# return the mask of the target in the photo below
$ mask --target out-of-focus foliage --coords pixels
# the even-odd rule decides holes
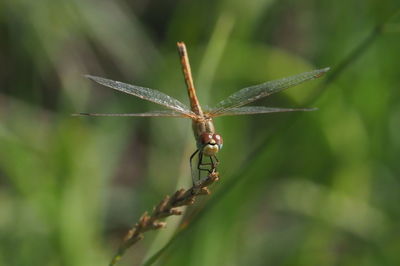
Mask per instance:
[[[366,38],[373,28],[389,18],[400,6],[399,1],[321,1],[317,0],[197,1],[60,0],[55,1],[1,0],[0,5],[0,265],[107,265],[123,235],[145,210],[149,210],[166,194],[172,193],[176,188],[190,185],[188,158],[195,147],[188,120],[169,118],[79,118],[69,116],[75,112],[142,112],[160,107],[91,83],[82,77],[87,73],[158,89],[183,101],[187,98],[175,45],[176,41],[186,41],[201,103],[212,105],[231,93],[243,87],[325,66],[336,67]],[[225,143],[219,158],[221,181],[214,188],[216,198],[208,197],[190,208],[188,218],[189,225],[159,258],[158,265],[400,265],[399,208],[400,196],[400,17],[394,16],[385,23],[379,36],[333,80],[312,104],[320,109],[314,112],[216,118],[215,124]],[[133,247],[123,259],[120,265],[138,265],[165,245],[181,222],[180,218],[169,218],[166,230],[147,233],[144,240]],[[318,88],[322,81],[314,81],[263,100],[261,104],[284,107],[301,106]]]

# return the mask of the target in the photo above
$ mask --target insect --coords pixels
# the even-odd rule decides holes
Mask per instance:
[[[330,68],[325,68],[308,72],[277,80],[267,82],[257,85],[241,89],[218,103],[215,107],[205,111],[202,108],[197,97],[185,44],[179,41],[177,45],[182,67],[184,78],[187,88],[190,104],[190,108],[176,99],[157,90],[124,83],[90,75],[86,75],[86,77],[102,85],[140,98],[164,106],[170,110],[153,111],[144,113],[111,114],[89,113],[81,113],[75,115],[92,116],[115,116],[124,117],[128,116],[137,117],[180,117],[192,119],[192,127],[197,146],[196,151],[190,156],[190,166],[192,170],[192,180],[194,185],[196,182],[193,172],[192,160],[198,154],[197,170],[199,179],[202,171],[214,172],[219,162],[216,155],[222,148],[223,144],[223,138],[216,133],[213,121],[213,117],[240,115],[300,111],[311,111],[316,109],[310,108],[278,108],[259,106],[253,106],[241,107],[250,103],[285,89],[322,76]],[[210,158],[210,163],[203,162],[204,156]]]

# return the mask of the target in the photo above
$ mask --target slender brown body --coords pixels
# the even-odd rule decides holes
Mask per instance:
[[[192,111],[203,118],[201,119],[192,119],[192,124],[193,132],[197,142],[199,142],[201,136],[205,133],[211,134],[215,134],[215,128],[212,119],[205,117],[202,110],[198,99],[196,93],[193,81],[189,60],[187,50],[185,44],[182,42],[178,42],[177,45],[181,61],[182,68],[186,85],[187,85],[188,94]],[[201,143],[198,143],[198,146],[201,145]]]
[[[179,54],[181,59],[181,63],[184,76],[185,82],[187,86],[188,94],[190,100],[191,110],[195,113],[200,116],[204,116],[196,94],[192,76],[189,60],[187,50],[185,44],[182,42],[178,42],[177,45]]]
[[[199,152],[199,157],[198,170],[215,171],[218,161],[215,156],[222,147],[222,137],[214,132],[215,130],[213,122],[211,118],[204,115],[196,94],[190,67],[188,55],[185,44],[182,42],[177,43],[178,50],[181,60],[182,69],[184,76],[185,82],[187,86],[188,94],[190,100],[191,110],[197,115],[196,118],[192,118],[192,127],[197,146],[197,150],[191,155],[190,162],[191,162],[193,157]],[[202,162],[203,155],[209,156],[211,161],[211,169],[206,169],[200,167],[203,165],[207,165]]]

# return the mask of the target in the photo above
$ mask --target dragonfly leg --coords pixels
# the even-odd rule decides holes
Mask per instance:
[[[193,173],[192,161],[194,157],[199,151],[199,149],[197,149],[190,157],[190,164],[191,174],[192,178],[193,186],[195,185],[195,179]]]
[[[203,154],[200,150],[199,154],[198,165],[197,164],[198,174],[198,180],[202,179],[201,178],[201,170],[202,170],[200,166],[201,166],[203,157]]]
[[[209,165],[209,163],[203,163],[203,154],[200,150],[199,154],[199,158],[197,167],[198,171],[198,180],[201,180],[201,171],[205,171],[210,172],[210,169],[206,168],[202,168],[201,166]]]
[[[198,149],[191,155],[190,160],[190,166],[192,175],[192,179],[193,185],[196,185],[197,181],[199,180],[201,179],[201,171],[206,171],[209,173],[211,173],[215,171],[217,166],[219,162],[217,158],[214,156],[209,156],[210,160],[210,163],[207,163],[203,162],[203,156],[204,158],[202,151],[199,149]],[[197,167],[198,173],[197,180],[196,179],[193,173],[193,167],[192,163],[193,159],[198,152],[198,160]],[[205,168],[204,168],[201,166],[210,166]],[[214,160],[215,158],[215,162]]]
[[[210,156],[210,159],[211,163],[207,165],[211,165],[211,169],[209,171],[210,173],[216,171],[217,165],[218,167],[219,162],[218,158],[214,155],[215,156]],[[215,158],[215,162],[214,160]]]
[[[214,167],[212,168],[216,169],[216,168],[219,164],[219,160],[218,159],[215,155],[213,156],[215,160],[214,166],[213,164]]]
[[[202,163],[202,165],[212,166],[210,167],[213,168],[214,168],[215,164],[213,160],[213,156],[209,156],[210,162],[208,163]]]
[[[214,163],[211,156],[209,156],[211,162],[210,163],[206,163],[202,162],[203,158],[203,154],[201,153],[199,156],[199,161],[198,168],[200,172],[200,170],[203,171],[207,171],[209,173],[214,172],[212,171],[216,168],[214,168]],[[206,168],[201,168],[201,166],[211,166]]]
[[[216,157],[214,156],[210,156],[211,166],[211,171],[213,171],[216,167],[216,162],[214,162],[213,157]]]
[[[211,170],[206,168],[203,168],[200,166],[209,165],[209,164],[201,162],[203,161],[203,153],[198,149],[191,155],[190,160],[190,166],[191,170],[192,180],[193,185],[197,185],[196,184],[198,180],[202,179],[201,178],[201,171],[206,171],[211,173],[212,172]],[[193,170],[192,161],[194,157],[198,152],[198,157],[199,157],[197,166],[198,172],[197,181],[196,180],[195,176],[193,174]]]

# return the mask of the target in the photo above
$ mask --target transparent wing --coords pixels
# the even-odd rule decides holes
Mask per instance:
[[[117,117],[175,117],[192,118],[188,115],[184,114],[173,111],[167,110],[163,110],[161,111],[154,111],[143,113],[120,113],[116,114],[108,113],[110,114],[104,113],[82,113],[72,114],[72,116],[88,116]]]
[[[211,117],[240,115],[255,114],[275,113],[280,112],[285,112],[306,111],[313,111],[318,109],[316,108],[276,108],[272,107],[256,106],[250,106],[246,107],[242,107],[227,109],[225,112],[216,114],[208,113],[205,114]]]
[[[326,68],[303,73],[289,77],[260,84],[242,89],[231,95],[227,98],[217,104],[215,108],[211,109],[209,114],[212,116],[222,115],[222,113],[228,112],[230,109],[242,106],[268,96],[274,93],[281,91],[285,89],[302,83],[308,80],[311,80],[320,77],[331,68]]]
[[[176,99],[161,92],[157,90],[128,84],[99,77],[88,75],[86,77],[100,84],[119,91],[124,92],[149,101],[162,105],[179,113],[184,114],[191,117],[195,117],[195,114],[187,106]]]

